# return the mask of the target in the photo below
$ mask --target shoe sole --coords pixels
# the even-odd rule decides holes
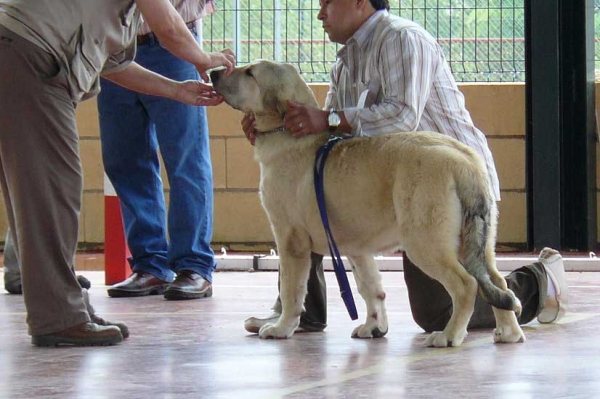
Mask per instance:
[[[184,291],[176,290],[164,290],[164,298],[168,300],[184,300],[197,299],[209,297],[212,297],[212,287],[204,292],[200,293],[196,293]]]
[[[108,289],[107,292],[110,297],[139,297],[153,295],[160,295],[164,292],[167,287],[167,285],[163,286],[141,291],[128,291],[117,289]]]
[[[110,346],[118,344],[123,341],[123,337],[119,334],[118,336],[95,340],[85,339],[66,339],[61,337],[47,336],[32,336],[31,342],[34,346],[43,347],[50,347],[69,346],[78,347],[101,346]]]

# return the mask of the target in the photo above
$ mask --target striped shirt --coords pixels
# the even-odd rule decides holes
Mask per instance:
[[[465,105],[464,97],[459,90],[440,46],[432,36],[416,23],[390,14],[382,9],[369,18],[338,52],[338,58],[332,69],[329,89],[325,103],[325,109],[336,109],[343,110],[346,118],[352,127],[352,135],[367,136],[404,131],[434,131],[448,135],[471,147],[482,156],[486,164],[496,199],[500,199],[499,182],[493,158],[484,134],[475,127]]]
[[[199,20],[206,16],[211,14],[216,11],[214,3],[212,0],[170,0],[178,12],[186,23]],[[140,27],[138,31],[138,35],[143,35],[151,32],[151,29],[148,24],[144,22]]]

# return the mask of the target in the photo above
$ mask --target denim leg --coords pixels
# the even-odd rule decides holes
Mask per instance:
[[[105,170],[120,200],[127,242],[132,255],[130,261],[133,271],[147,272],[164,281],[172,281],[174,277],[173,273],[167,265],[166,215],[159,161],[157,151],[158,146],[153,126],[138,94],[114,84],[106,80],[102,80],[102,90],[98,98],[98,106],[102,146],[102,153]]]
[[[182,270],[191,270],[198,273],[208,281],[212,283],[212,273],[217,266],[210,245],[213,229],[213,194],[212,167],[210,155],[208,127],[205,108],[186,105],[175,101],[149,96],[142,96],[142,101],[156,130],[156,136],[169,181],[170,190],[169,197],[168,224],[169,242],[167,262],[171,269],[177,273]],[[194,66],[175,57],[159,45],[144,47],[144,51],[139,54],[138,61],[141,65],[172,79],[179,81],[194,79],[198,80],[199,76]]]
[[[148,272],[165,281],[172,281],[175,272],[186,269],[196,271],[207,280],[212,282],[212,272],[216,266],[211,248],[213,203],[212,172],[210,157],[208,131],[205,109],[186,105],[168,99],[138,94],[122,88],[104,80],[98,102],[101,126],[103,156],[106,172],[114,186],[121,203],[128,244],[132,253],[132,270]],[[138,47],[136,62],[153,71],[175,80],[200,79],[192,65],[173,56],[158,43]],[[170,198],[168,224],[169,242],[166,231],[166,214],[158,155],[158,146],[166,169],[170,187]]]

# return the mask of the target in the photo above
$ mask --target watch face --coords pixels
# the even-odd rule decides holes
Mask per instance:
[[[328,123],[330,127],[337,127],[341,123],[341,119],[339,115],[334,111],[333,111],[329,114],[328,119]]]

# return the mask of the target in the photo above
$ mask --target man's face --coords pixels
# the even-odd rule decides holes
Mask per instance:
[[[360,26],[359,18],[360,16],[359,9],[357,5],[357,0],[319,0],[320,10],[316,18],[321,21],[323,29],[328,34],[330,41],[346,45],[347,40],[353,35]]]

